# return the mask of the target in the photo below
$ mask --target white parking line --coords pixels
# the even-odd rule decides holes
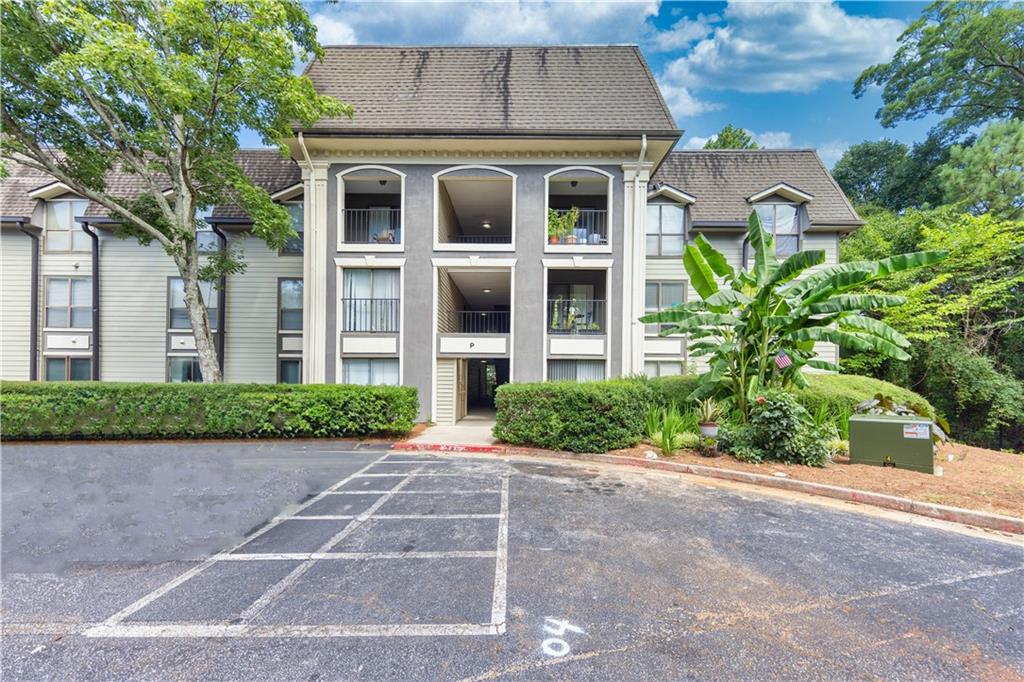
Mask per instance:
[[[374,520],[384,519],[389,520],[445,519],[477,519],[500,518],[500,514],[478,513],[469,513],[465,514],[420,514],[416,515],[406,514],[390,514],[392,515],[378,514],[373,516]],[[356,518],[355,516],[337,516],[324,515],[320,516],[285,516],[275,517],[276,519],[284,521],[299,520],[350,520]]]
[[[447,551],[343,552],[281,553],[234,554],[223,557],[219,561],[265,561],[298,560],[302,561],[368,559],[439,559],[452,558],[456,559],[465,558],[497,558],[497,552],[493,550],[452,550]]]
[[[230,548],[208,558],[204,562],[175,578],[114,614],[104,621],[105,626],[115,625],[173,589],[217,563],[221,557],[229,554],[278,525],[279,521],[272,521],[248,536],[238,544]],[[381,457],[350,475],[342,479],[324,491],[300,505],[296,512],[308,507],[353,478],[356,474],[361,473],[384,457]]]
[[[243,624],[221,625],[161,624],[156,625],[131,623],[111,625],[104,624],[86,630],[83,634],[89,637],[194,638],[199,637],[304,638],[327,637],[371,637],[470,636],[502,634],[503,630],[491,624],[404,624],[382,625],[310,625],[274,626]]]
[[[498,633],[503,633],[505,628],[507,605],[508,538],[509,478],[507,474],[502,480],[501,508],[498,532],[494,586],[491,619],[491,624],[500,629]]]
[[[396,490],[392,491],[384,490],[341,491],[325,493],[329,495],[373,494],[383,495],[388,493],[395,494],[408,495],[413,494],[424,495],[422,494],[432,495],[443,494],[447,495],[456,494],[477,494],[486,493],[497,494],[502,491],[499,489],[484,489],[480,490]]]
[[[310,558],[292,570],[287,576],[271,587],[243,612],[239,618],[242,623],[248,623],[278,596],[289,589],[297,580],[315,565],[316,559]],[[362,525],[381,506],[393,495],[395,491],[399,490],[412,479],[404,478],[392,490],[383,495],[368,508],[327,541],[318,549],[317,553],[323,553],[327,552]]]

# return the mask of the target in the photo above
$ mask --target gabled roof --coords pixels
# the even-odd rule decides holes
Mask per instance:
[[[811,199],[804,199],[812,225],[856,226],[863,223],[813,149],[767,150],[709,150],[677,151],[669,154],[652,178],[652,182],[668,184],[695,197],[696,201],[690,208],[694,223],[745,223],[752,209],[749,199],[756,198],[770,188],[786,187],[795,189]]]
[[[322,133],[390,135],[411,134],[502,134],[506,135],[555,134],[580,135],[639,134],[679,136],[678,128],[637,46],[605,46],[435,47],[357,46],[326,47],[324,60],[312,62],[306,71],[318,92],[354,104],[354,119],[343,117],[320,120],[311,130]]]
[[[67,192],[52,176],[22,164],[9,162],[10,177],[0,179],[0,213],[5,217],[31,218],[39,199],[52,198],[53,192],[44,191],[53,187],[59,195]],[[244,173],[256,184],[272,194],[288,187],[301,183],[301,173],[296,161],[283,156],[275,149],[247,149],[238,151],[236,158]],[[107,190],[115,196],[129,201],[149,188],[137,175],[115,168],[106,177]],[[233,205],[225,205],[214,208],[215,217],[242,218],[246,215],[240,207]],[[104,207],[91,201],[83,215],[96,218],[109,218],[109,211]],[[165,178],[157,183],[160,188],[169,185]]]

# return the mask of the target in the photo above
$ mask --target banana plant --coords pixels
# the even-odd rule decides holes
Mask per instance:
[[[805,387],[804,367],[838,371],[838,365],[815,358],[814,343],[827,342],[856,351],[875,351],[895,360],[908,360],[909,339],[883,322],[868,315],[870,311],[902,305],[907,300],[900,296],[855,293],[858,287],[891,274],[936,263],[946,257],[945,251],[926,251],[898,255],[880,260],[841,263],[806,272],[825,263],[824,250],[802,250],[779,262],[770,233],[764,229],[756,212],[750,214],[747,235],[753,254],[753,267],[737,269],[699,233],[683,253],[683,265],[700,299],[639,318],[644,324],[669,323],[675,325],[662,330],[661,335],[685,334],[689,339],[689,354],[708,357],[709,370],[703,374],[690,398],[697,399],[713,395],[724,396],[746,419],[752,399],[765,388]]]

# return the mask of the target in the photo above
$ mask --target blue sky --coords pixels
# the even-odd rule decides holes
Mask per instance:
[[[888,60],[896,48],[897,37],[927,4],[916,2],[657,2],[491,2],[463,3],[307,2],[323,44],[524,44],[639,43],[685,136],[679,146],[698,147],[728,122],[751,131],[763,147],[815,147],[830,167],[852,142],[888,137],[910,143],[922,139],[934,121],[913,121],[884,130],[873,117],[881,101],[876,90],[857,100],[851,93],[853,80],[867,66]]]

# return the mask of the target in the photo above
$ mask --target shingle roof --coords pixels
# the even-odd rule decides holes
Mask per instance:
[[[812,224],[861,224],[861,220],[814,150],[703,150],[671,152],[651,179],[654,184],[664,183],[695,196],[696,202],[690,208],[693,221],[746,221],[752,209],[746,198],[782,182],[814,197],[806,206]]]
[[[279,151],[272,149],[248,149],[237,152],[236,158],[244,173],[256,184],[272,194],[301,182],[301,172],[296,162],[281,155]],[[12,162],[9,166],[10,176],[0,180],[0,213],[4,216],[31,217],[38,200],[29,197],[30,192],[55,181],[53,177],[30,167]],[[133,199],[148,188],[137,175],[115,169],[106,176],[106,188],[112,195],[125,199]],[[215,208],[214,215],[220,217],[245,217],[244,213],[239,206],[226,205]],[[106,217],[110,214],[106,208],[91,201],[84,215],[92,217]],[[164,180],[156,184],[162,188],[170,183]]]
[[[323,61],[313,63],[306,69],[317,91],[354,104],[354,119],[343,117],[320,120],[311,130],[353,133],[420,132],[447,132],[519,134],[553,132],[588,134],[638,132],[678,134],[677,127],[637,46],[426,47],[341,46],[327,48]]]

